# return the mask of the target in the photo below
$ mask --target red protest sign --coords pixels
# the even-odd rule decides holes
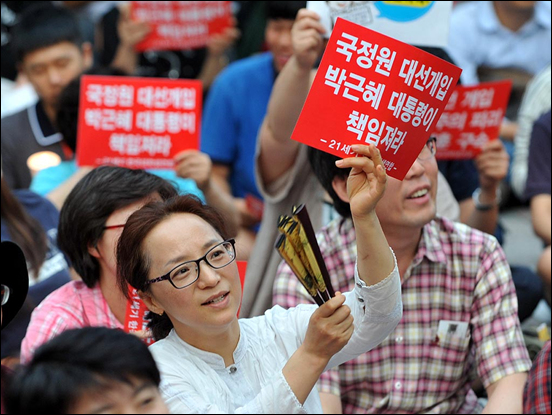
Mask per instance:
[[[240,280],[242,292],[243,293],[244,286],[246,273],[247,267],[247,261],[236,261],[238,269]],[[241,308],[241,303],[237,314],[239,317],[239,315]]]
[[[423,148],[452,93],[461,73],[461,69],[430,54],[394,39],[343,19],[338,18],[307,99],[292,136],[292,139],[340,157],[353,156],[350,146],[354,144],[371,144],[379,147],[388,175],[402,180]]]
[[[148,78],[114,77],[84,75],[81,79],[78,126],[77,165],[82,166],[96,166],[111,164],[123,167],[146,169],[174,169],[173,158],[178,152],[189,149],[199,149],[199,139],[202,99],[202,86],[200,81],[192,80],[175,80]]]
[[[138,295],[137,290],[129,285],[128,287],[129,297],[127,303],[125,319],[124,331],[128,333],[137,333],[146,331],[149,320],[144,317],[148,311],[147,307],[143,302]],[[151,337],[144,337],[143,340],[146,344],[150,345],[154,343],[154,339]]]
[[[483,83],[470,87],[457,86],[437,124],[433,134],[437,139],[437,158],[445,160],[456,159],[470,159],[475,158],[489,141],[499,138],[499,130],[505,114],[512,86],[511,80]]]
[[[228,27],[232,26],[232,10],[230,1],[131,1],[131,15],[134,20],[149,22],[152,30],[149,35],[143,41],[136,45],[136,51],[141,52],[147,50],[178,50],[204,47],[212,35],[221,33]]]

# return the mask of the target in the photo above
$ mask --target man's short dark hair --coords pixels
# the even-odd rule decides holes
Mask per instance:
[[[308,149],[308,158],[312,169],[318,180],[324,189],[325,189],[332,199],[335,209],[342,217],[347,218],[352,216],[349,203],[341,200],[333,188],[332,183],[335,178],[341,178],[347,180],[351,169],[343,169],[336,167],[335,162],[341,158],[310,147]]]
[[[266,1],[267,19],[270,20],[279,20],[277,19],[295,20],[296,17],[299,10],[306,7],[306,1]]]
[[[111,386],[113,382],[131,384],[137,380],[145,380],[158,387],[160,382],[160,373],[148,348],[138,337],[119,330],[100,327],[88,327],[65,331],[48,342],[39,347],[28,365],[19,368],[10,382],[6,399],[6,408],[9,413],[34,413],[67,414],[78,401],[84,392],[100,392]]]
[[[80,48],[83,43],[83,37],[76,16],[68,9],[47,4],[47,5],[40,4],[29,8],[22,14],[21,19],[13,28],[12,46],[14,54],[18,63],[22,62],[27,54],[43,48],[55,45],[62,42],[69,42],[74,44]]]
[[[104,166],[94,169],[78,182],[67,198],[61,210],[58,235],[58,246],[68,257],[75,270],[89,288],[93,288],[100,279],[100,265],[97,259],[88,252],[88,248],[96,246],[103,234],[106,221],[112,213],[141,200],[155,193],[159,194],[162,200],[166,200],[177,195],[177,191],[171,183],[157,176],[142,170],[133,170],[125,168],[112,166]]]

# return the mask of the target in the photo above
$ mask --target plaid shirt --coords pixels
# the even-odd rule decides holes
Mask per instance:
[[[29,362],[37,348],[49,340],[66,330],[87,327],[105,327],[117,329],[125,329],[113,314],[103,295],[99,284],[90,289],[81,281],[71,281],[54,291],[40,303],[38,307],[33,311],[27,331],[21,347],[21,362],[25,364]]]
[[[536,357],[525,387],[523,399],[524,403],[523,414],[551,414],[551,343],[549,340]]]
[[[319,385],[320,391],[341,396],[344,413],[397,413],[401,412],[472,413],[482,410],[471,387],[469,374],[474,366],[485,387],[511,374],[528,371],[531,364],[521,331],[517,314],[517,299],[506,258],[495,238],[461,224],[438,218],[424,227],[416,256],[402,280],[403,318],[393,333],[373,350],[322,375]],[[351,219],[338,219],[318,233],[318,241],[335,290],[346,292],[352,290],[356,251],[356,237]],[[273,302],[285,307],[313,301],[287,265],[282,262],[275,280]],[[469,323],[465,337],[450,333],[440,339],[437,335],[441,320]]]

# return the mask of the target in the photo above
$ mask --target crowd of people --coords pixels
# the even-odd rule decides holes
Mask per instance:
[[[234,1],[231,24],[199,49],[137,52],[136,46],[152,32],[149,24],[132,15],[130,2],[2,2],[2,103],[1,140],[2,174],[2,413],[407,413],[550,413],[550,320],[539,331],[538,350],[529,349],[522,323],[531,319],[538,306],[551,306],[551,5],[543,1],[453,2],[448,48],[421,48],[463,69],[461,84],[472,85],[489,80],[512,79],[513,90],[498,139],[490,141],[473,160],[437,160],[437,139],[430,136],[402,181],[387,175],[379,149],[371,145],[354,145],[357,157],[342,159],[290,139],[310,90],[327,41],[320,16],[300,1]],[[204,85],[200,148],[177,153],[173,169],[142,170],[110,165],[94,167],[77,165],[80,96],[82,75],[198,79]],[[278,232],[278,218],[305,202],[336,295],[319,307],[274,247]],[[501,245],[512,236],[504,230],[501,214],[509,205],[521,206],[531,214],[533,230],[543,245],[538,261],[532,265],[509,263]],[[129,331],[127,318],[134,294],[147,311],[147,327]],[[29,160],[46,151],[57,161],[38,168]],[[248,261],[243,289],[236,261]]]

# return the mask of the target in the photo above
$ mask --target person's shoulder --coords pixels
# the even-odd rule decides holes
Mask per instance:
[[[228,67],[221,73],[220,78],[228,81],[240,79],[241,80],[248,79],[252,75],[258,75],[260,69],[271,70],[273,59],[271,53],[266,52],[235,61],[228,65]]]
[[[5,134],[13,133],[17,134],[17,133],[21,134],[21,129],[24,124],[28,124],[28,114],[29,106],[15,113],[2,118],[1,122],[2,142],[5,138]]]
[[[450,243],[458,249],[463,251],[463,247],[467,246],[484,249],[488,251],[492,251],[500,246],[497,240],[494,236],[481,231],[459,222],[453,221],[443,217],[437,216],[430,224],[430,226],[436,234],[440,234],[440,239]]]
[[[81,302],[81,297],[80,293],[82,293],[84,289],[88,289],[83,281],[70,281],[50,293],[39,305],[36,309],[38,313],[52,313],[61,314],[66,313],[71,314],[70,310],[73,310],[77,304]]]
[[[44,212],[53,211],[57,212],[57,208],[50,201],[44,197],[28,189],[14,189],[13,192],[16,197],[19,201],[27,210]]]
[[[452,21],[463,21],[467,23],[471,22],[477,14],[481,13],[484,5],[483,3],[489,3],[485,2],[465,1],[467,2],[460,2],[453,8],[451,16]]]

